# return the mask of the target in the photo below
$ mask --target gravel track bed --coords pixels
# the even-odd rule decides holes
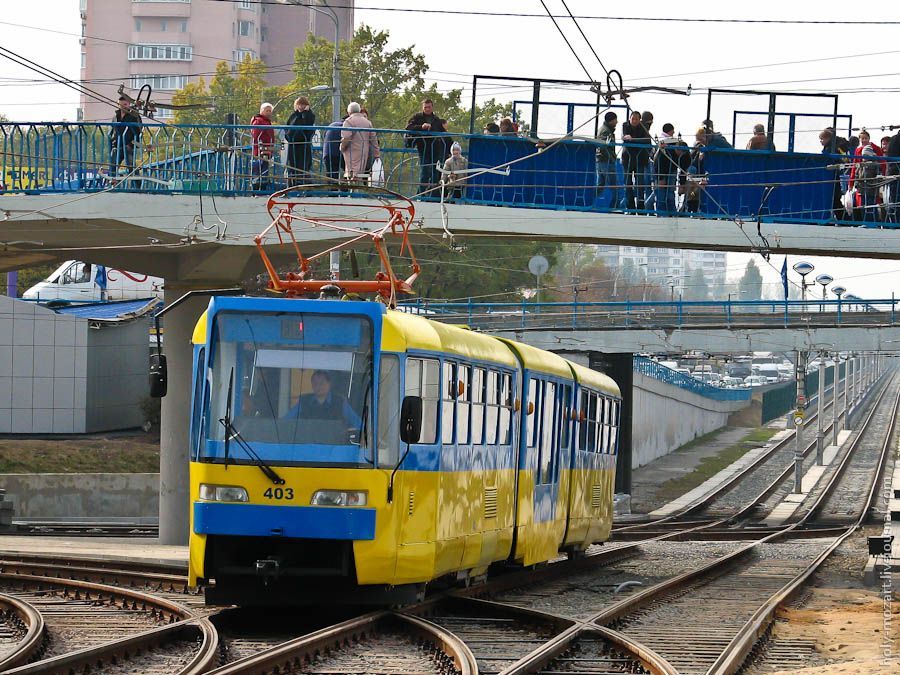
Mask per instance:
[[[181,671],[186,668],[199,651],[200,645],[199,641],[180,640],[162,645],[143,652],[128,659],[115,664],[105,663],[102,670],[103,675],[134,675],[138,672],[142,675],[170,675]]]
[[[0,611],[0,660],[10,655],[16,648],[21,639],[26,635],[27,631],[26,627],[15,613],[9,610]]]
[[[879,452],[884,432],[890,419],[892,409],[900,382],[896,377],[887,384],[888,390],[879,407],[874,413],[867,433],[860,442],[860,449],[865,445],[877,445]],[[792,474],[779,485],[775,492],[758,507],[755,515],[759,518],[764,518],[793,491],[794,478]],[[867,485],[857,484],[857,491],[846,493],[844,508],[858,513],[860,499],[867,489]],[[839,453],[830,466],[836,468],[861,431],[855,429],[843,446]],[[858,423],[862,423],[877,398],[873,395],[866,403],[865,409],[855,416]],[[803,470],[804,474],[815,465],[815,451],[813,450],[803,459]],[[825,485],[827,476],[819,482],[819,488],[806,498],[807,503],[811,503],[814,498]],[[807,429],[807,435],[815,441],[816,429]],[[830,434],[825,434],[826,446],[830,441]],[[826,476],[832,475],[833,469],[827,472]],[[797,511],[798,516],[806,509]]]
[[[551,662],[546,668],[538,672],[543,674],[558,673],[594,673],[607,675],[611,673],[624,673],[644,675],[650,672],[631,656],[604,640],[594,638],[580,637],[559,657]]]
[[[683,675],[702,675],[723,651],[736,633],[762,603],[800,572],[832,540],[820,539],[763,545],[758,546],[753,558],[711,579],[700,580],[658,599],[614,623],[613,627],[636,639],[665,658]]]
[[[488,617],[479,612],[477,616],[457,610],[449,611],[443,609],[426,618],[456,635],[469,647],[477,661],[480,675],[491,675],[499,672],[534,650],[540,647],[558,633],[550,627],[536,623],[523,622],[517,619],[502,617]]]
[[[700,566],[744,546],[747,542],[676,542],[662,541],[642,544],[638,556],[587,572],[576,574],[547,583],[504,592],[491,598],[498,602],[583,620],[612,603],[634,592]],[[616,586],[629,581],[638,581],[641,585],[628,587],[619,593],[615,593]]]
[[[399,674],[426,675],[430,673],[446,673],[457,672],[447,656],[426,646],[419,645],[407,635],[399,632],[389,632],[374,635],[362,640],[318,656],[311,663],[285,667],[278,671],[282,675],[290,673],[302,675]]]
[[[855,520],[860,514],[862,497],[867,494],[876,471],[883,446],[884,436],[887,430],[900,387],[900,377],[890,387],[878,410],[873,415],[873,425],[870,432],[861,438],[855,453],[851,458],[838,484],[824,502],[816,517],[821,520],[847,522]],[[896,451],[900,430],[899,424],[889,441],[892,454]],[[883,495],[879,494],[875,503],[883,514],[884,502]],[[818,491],[812,493],[817,496]]]
[[[78,600],[64,597],[59,591],[25,591],[15,588],[2,588],[3,591],[33,605],[43,616],[47,630],[48,638],[40,658],[44,659],[88,647],[92,647],[167,624],[166,620],[155,617],[146,611],[126,609],[97,600]]]

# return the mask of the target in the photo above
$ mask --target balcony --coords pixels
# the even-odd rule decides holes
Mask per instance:
[[[132,0],[132,16],[138,18],[145,17],[154,18],[152,17],[163,18],[171,17],[176,18],[188,18],[191,14],[191,5],[190,0]]]

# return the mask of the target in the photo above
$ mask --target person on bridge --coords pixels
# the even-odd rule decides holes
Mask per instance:
[[[658,145],[653,164],[655,176],[656,192],[655,207],[658,216],[673,215],[676,210],[676,185],[679,166],[674,150],[677,140],[674,136],[674,127],[671,123],[667,123],[662,126],[662,131],[658,139]]]
[[[449,154],[447,147],[447,139],[433,134],[447,131],[447,121],[434,114],[433,103],[432,99],[425,99],[422,103],[422,109],[410,118],[406,127],[407,134],[406,143],[411,147],[415,147],[418,153],[420,161],[420,182],[419,189],[423,191],[431,190],[439,183],[440,175],[436,164]],[[427,196],[436,196],[430,192]]]
[[[311,127],[315,125],[316,118],[310,107],[310,103],[307,97],[301,96],[294,101],[294,110],[288,119],[286,123],[290,127],[284,135],[288,143],[287,165],[289,186],[310,182],[312,159],[312,141],[315,131]]]
[[[270,163],[272,161],[275,148],[275,135],[271,119],[274,109],[272,104],[266,102],[260,105],[260,112],[251,119],[252,158],[251,165],[251,190],[262,190],[268,188]]]
[[[324,135],[322,150],[324,167],[327,177],[332,180],[339,180],[341,177],[341,170],[343,167],[343,159],[340,147],[342,128],[347,117],[346,115],[339,120],[330,123]]]
[[[765,126],[761,124],[756,124],[753,128],[753,133],[746,146],[747,150],[775,152],[774,144],[769,141]]]
[[[887,221],[894,224],[900,223],[900,188],[900,131],[890,138],[886,154],[888,157],[888,175],[893,179],[888,188]]]
[[[113,180],[118,172],[119,166],[124,162],[129,174],[134,173],[134,165],[135,141],[141,137],[141,117],[131,106],[131,100],[123,95],[118,98],[118,106],[113,119],[109,137],[110,143],[109,178]],[[139,189],[139,182],[132,181],[132,186]]]
[[[373,125],[361,111],[361,105],[357,102],[351,102],[347,108],[348,115],[343,124],[340,147],[344,160],[346,176],[348,180],[355,181],[368,177],[369,157],[375,159],[380,157],[380,150],[376,133],[372,131]]]
[[[880,180],[887,168],[886,161],[877,159],[883,155],[881,149],[871,142],[869,131],[863,130],[859,133],[860,144],[855,154],[850,176],[851,188],[856,188],[855,206],[862,211],[854,217],[865,222],[876,222],[881,220],[878,206],[879,196]]]
[[[612,210],[620,207],[621,190],[618,181],[615,132],[618,122],[617,114],[611,110],[604,114],[604,120],[597,134],[598,145],[596,151],[597,175],[597,197],[601,196],[605,188],[609,188],[611,192],[610,200],[608,208]]]
[[[654,210],[656,205],[655,188],[655,171],[653,159],[653,150],[651,149],[648,155],[648,161],[641,182],[643,186],[644,206],[646,210],[650,211]],[[644,129],[652,138],[651,129],[654,119],[652,111],[644,110],[641,116],[641,124]]]
[[[645,171],[649,161],[652,140],[649,133],[641,122],[641,113],[635,109],[630,115],[629,120],[622,125],[622,139],[625,144],[622,154],[622,160],[625,176],[625,185],[626,209],[632,211],[636,209],[641,210],[645,208],[643,185]]]

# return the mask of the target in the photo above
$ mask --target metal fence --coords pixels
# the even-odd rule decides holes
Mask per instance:
[[[254,156],[250,125],[172,125],[149,120],[140,127],[102,123],[0,123],[0,182],[6,191],[45,192],[115,189],[148,192],[204,192],[226,195],[265,194],[287,185],[289,150],[285,126],[270,126],[276,136],[274,157],[264,174]],[[408,197],[439,198],[437,190],[425,192],[438,178],[434,166],[447,160],[452,140],[459,142],[471,170],[454,199],[461,203],[599,212],[625,212],[622,162],[598,162],[598,142],[588,138],[546,139],[375,129],[371,131],[352,131],[355,140],[377,137],[381,166],[364,165],[363,176]],[[757,217],[763,220],[818,223],[834,221],[833,200],[846,178],[846,157],[815,154],[706,149],[696,154],[694,163],[708,176],[695,213],[657,211],[666,201],[653,194],[652,168],[642,173],[636,191],[648,197],[648,213],[725,219]],[[336,129],[326,141],[327,127],[307,127],[313,137],[307,148],[311,163],[302,169],[301,181],[315,183],[340,180],[344,172]],[[117,162],[111,141],[131,127],[137,135],[132,162],[120,148],[122,162]]]
[[[634,357],[633,362],[634,371],[657,380],[664,382],[707,398],[722,401],[750,401],[752,391],[748,388],[724,388],[711,385],[684,373],[679,372],[650,359],[643,357]]]
[[[514,303],[443,302],[420,299],[403,304],[405,311],[426,315],[451,323],[463,323],[482,330],[541,329],[612,330],[620,329],[700,327],[719,328],[739,328],[897,325],[898,300],[892,297],[887,299],[856,300],[836,299],[831,300],[687,301],[559,302],[532,302],[524,300]]]

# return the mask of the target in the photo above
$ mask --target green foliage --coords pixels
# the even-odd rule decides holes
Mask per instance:
[[[685,300],[696,301],[705,301],[710,299],[710,290],[704,274],[702,268],[693,268],[686,283],[683,296]]]
[[[21,297],[24,292],[29,288],[45,278],[60,265],[57,263],[52,263],[23,269],[18,271],[17,292],[17,297]],[[7,295],[7,275],[4,273],[0,275],[0,294]]]
[[[744,274],[739,282],[739,300],[759,300],[762,296],[762,275],[754,260],[748,261]]]

